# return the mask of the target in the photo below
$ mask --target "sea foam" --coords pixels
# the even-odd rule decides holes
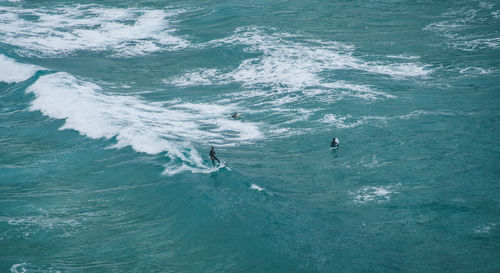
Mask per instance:
[[[415,119],[419,118],[423,116],[464,116],[471,115],[471,113],[463,112],[456,112],[443,110],[435,111],[416,110],[406,114],[394,116],[364,116],[354,117],[349,115],[326,114],[318,121],[332,125],[340,129],[350,128],[354,128],[363,125],[372,125],[376,126],[385,125],[390,121],[399,120],[404,120]]]
[[[424,29],[435,33],[440,36],[445,37],[448,41],[449,46],[455,49],[465,51],[477,51],[487,49],[496,49],[500,48],[500,38],[496,31],[486,31],[491,25],[497,22],[491,22],[497,19],[494,12],[485,12],[492,8],[489,4],[485,4],[481,2],[479,4],[471,2],[470,6],[450,9],[441,15],[443,20],[429,24]]]
[[[314,86],[322,86],[329,81],[320,75],[323,72],[334,70],[359,70],[377,74],[383,74],[395,77],[408,77],[425,76],[432,71],[425,65],[418,63],[395,63],[379,61],[375,62],[367,62],[352,55],[354,47],[343,43],[318,41],[314,40],[294,41],[290,39],[293,35],[286,33],[279,33],[256,27],[240,27],[231,36],[209,42],[202,46],[209,47],[232,46],[244,46],[244,52],[259,53],[258,57],[243,60],[236,69],[228,72],[210,68],[193,71],[172,80],[173,84],[179,85],[212,84],[225,84],[233,82],[240,82],[243,86],[252,87],[266,85],[285,86],[289,89],[296,90]]]
[[[174,174],[184,170],[195,172],[202,172],[209,171],[202,158],[195,148],[196,144],[205,145],[209,144],[221,146],[246,143],[263,137],[257,123],[239,121],[228,118],[230,114],[234,109],[232,105],[198,104],[178,102],[149,103],[137,97],[106,94],[102,88],[94,83],[77,78],[67,73],[61,72],[43,76],[26,90],[36,95],[31,107],[31,111],[41,111],[44,115],[58,119],[64,119],[65,123],[60,129],[72,129],[90,138],[116,138],[117,143],[114,147],[119,148],[130,146],[136,151],[151,154],[165,152],[171,160],[165,171],[166,174]]]
[[[238,99],[242,94],[244,99],[265,97],[274,100],[276,104],[283,104],[295,101],[305,93],[310,98],[317,97],[325,102],[325,96],[331,97],[336,95],[337,99],[351,97],[367,100],[394,98],[393,95],[375,89],[371,86],[353,83],[342,80],[336,80],[324,74],[337,70],[356,70],[398,78],[403,77],[424,77],[433,71],[426,65],[416,62],[394,62],[389,60],[373,61],[365,61],[358,57],[353,57],[354,46],[337,42],[327,42],[315,40],[306,40],[294,35],[260,27],[240,27],[230,36],[220,39],[214,40],[199,46],[204,47],[243,47],[243,51],[258,54],[254,57],[245,59],[234,69],[200,68],[188,71],[183,75],[166,80],[167,83],[179,86],[212,85],[221,85],[237,83],[250,92],[241,92],[230,94],[231,99]],[[297,93],[297,97],[291,100],[290,93]],[[271,90],[266,92],[261,89]]]
[[[352,82],[342,79],[336,79],[335,70],[354,70],[396,78],[417,77],[424,77],[433,72],[428,65],[412,61],[387,58],[377,61],[367,61],[353,55],[355,47],[345,43],[306,39],[298,35],[280,32],[268,28],[251,26],[237,28],[230,36],[214,40],[196,46],[203,48],[216,48],[221,47],[238,49],[248,53],[252,53],[252,57],[244,59],[235,67],[217,68],[196,68],[186,72],[182,75],[165,80],[166,83],[178,86],[210,86],[217,85],[238,84],[242,87],[236,92],[221,94],[219,101],[236,103],[252,112],[267,113],[271,119],[278,114],[286,117],[285,124],[303,121],[306,116],[296,110],[310,107],[303,107],[312,103],[329,104],[346,99],[351,99],[370,102],[377,100],[393,99],[397,97],[374,86]],[[281,131],[285,128],[274,128],[273,131]]]
[[[251,184],[250,189],[256,190],[258,191],[262,191],[265,189],[255,184]]]
[[[43,68],[34,65],[28,64],[24,64],[16,62],[15,60],[0,54],[0,82],[10,83],[23,81],[33,76],[38,70],[42,70]]]
[[[19,52],[24,55],[53,56],[70,53],[81,50],[92,51],[112,51],[114,55],[126,56],[135,55],[141,55],[162,50],[183,48],[190,44],[183,38],[174,35],[175,30],[170,19],[184,10],[165,10],[104,8],[96,5],[78,5],[49,9],[25,9],[14,7],[0,7],[0,41],[4,43],[19,47]]]
[[[393,189],[397,186],[402,185],[398,183],[398,184],[394,185],[382,186],[364,186],[357,191],[350,194],[354,197],[353,202],[358,204],[377,203],[382,203],[386,202],[390,200],[392,195],[398,192]]]
[[[353,117],[350,115],[345,115],[345,116],[333,114],[326,114],[321,121],[332,125],[338,128],[344,129],[347,128],[352,128],[367,124],[373,124],[371,125],[380,124],[385,125],[388,119],[387,117],[379,116],[364,116],[357,118]]]
[[[53,273],[59,273],[63,272],[63,271],[55,269],[49,266],[36,265],[31,263],[27,263],[25,262],[26,263],[21,263],[12,265],[10,269],[10,273],[27,273],[34,272]]]

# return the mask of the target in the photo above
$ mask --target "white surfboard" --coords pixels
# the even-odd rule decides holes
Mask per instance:
[[[334,147],[329,148],[332,150],[334,150],[338,149],[339,145],[339,143],[340,143],[338,138],[336,138],[335,141],[336,146]]]
[[[224,168],[228,170],[230,170],[232,169],[228,166],[227,165],[228,161],[221,163],[215,168],[218,170]]]

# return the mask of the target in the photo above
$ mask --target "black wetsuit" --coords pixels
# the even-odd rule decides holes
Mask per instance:
[[[214,150],[212,149],[211,148],[209,155],[210,153],[210,157],[214,166],[215,166],[215,164],[214,159],[218,161],[219,165],[220,163],[220,162],[218,158],[217,159],[216,154]]]
[[[336,140],[338,139],[334,138],[333,139],[331,143],[331,147],[334,148],[338,147],[338,144]]]

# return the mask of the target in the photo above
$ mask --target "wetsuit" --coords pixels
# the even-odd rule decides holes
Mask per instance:
[[[209,155],[210,153],[210,157],[214,166],[215,166],[215,164],[214,159],[218,161],[219,165],[220,163],[220,162],[218,158],[217,159],[216,154],[214,150],[212,149],[211,148]]]
[[[334,148],[338,147],[339,143],[338,139],[334,138],[333,139],[331,143],[331,147]]]

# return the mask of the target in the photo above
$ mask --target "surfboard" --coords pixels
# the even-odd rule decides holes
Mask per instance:
[[[228,166],[227,167],[227,163],[230,161],[226,161],[226,162],[221,163],[215,168],[218,170],[225,168],[225,169],[230,170],[232,169]]]
[[[339,145],[339,139],[336,138],[335,140],[336,146],[334,147],[329,148],[332,150],[334,150],[338,149]]]

